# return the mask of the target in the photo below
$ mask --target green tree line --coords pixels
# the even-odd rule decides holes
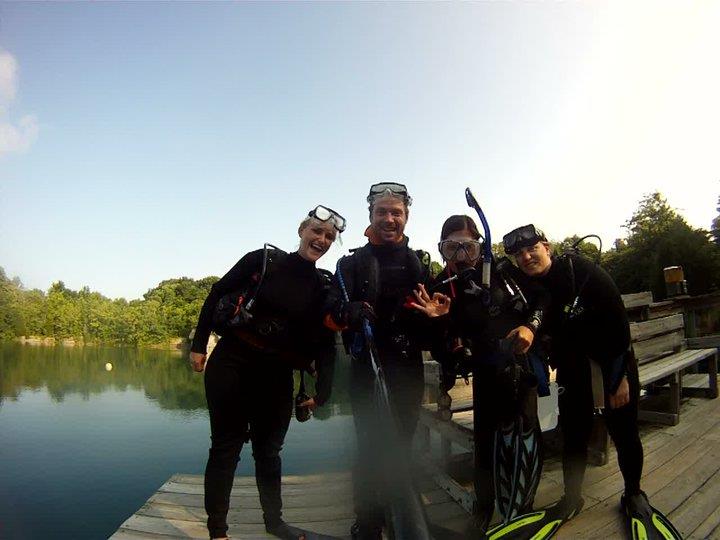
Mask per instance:
[[[198,280],[185,277],[165,280],[138,300],[110,299],[85,287],[76,292],[67,288],[62,281],[54,283],[47,292],[25,289],[18,278],[9,279],[0,266],[0,339],[12,339],[19,336],[51,337],[57,339],[73,339],[86,343],[101,343],[139,346],[164,343],[179,337],[187,337],[196,322],[201,306],[212,285],[218,278],[213,276]],[[601,262],[615,280],[622,293],[651,290],[657,300],[665,297],[663,267],[682,265],[691,295],[703,294],[720,288],[720,209],[709,230],[694,228],[657,192],[643,198],[634,214],[625,224],[629,235],[601,253],[593,239],[580,243],[579,248],[583,253]],[[566,251],[581,237],[576,235],[554,243],[556,253]],[[492,246],[496,256],[503,255],[502,244]],[[438,272],[441,265],[434,263],[433,271]]]
[[[36,289],[26,290],[18,278],[9,279],[0,266],[0,339],[12,339],[19,336],[51,337],[57,339],[72,339],[86,343],[98,343],[139,346],[164,343],[179,337],[187,337],[196,322],[201,307],[212,285],[218,278],[213,276],[197,280],[185,277],[166,280],[150,290],[140,300],[110,299],[85,287],[77,291],[67,288],[62,281],[54,283],[47,292]]]

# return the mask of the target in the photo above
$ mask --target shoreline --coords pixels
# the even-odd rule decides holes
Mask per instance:
[[[6,342],[18,343],[22,345],[33,346],[54,347],[58,346],[67,347],[101,347],[105,346],[120,347],[125,347],[141,349],[153,349],[160,350],[181,351],[189,349],[190,343],[188,339],[179,337],[171,339],[165,342],[159,343],[136,345],[132,344],[121,344],[106,342],[85,342],[81,339],[66,338],[62,339],[58,339],[51,337],[27,336],[20,336]]]

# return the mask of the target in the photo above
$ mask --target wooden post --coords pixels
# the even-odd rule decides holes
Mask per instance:
[[[697,330],[696,326],[697,320],[696,313],[695,309],[691,308],[686,308],[684,315],[685,319],[685,336],[688,338],[693,338],[697,336]]]

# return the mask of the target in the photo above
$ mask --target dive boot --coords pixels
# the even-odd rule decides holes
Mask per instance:
[[[301,532],[294,530],[283,519],[277,518],[279,519],[267,520],[265,522],[265,530],[270,534],[284,540],[306,540],[306,536]]]
[[[624,494],[621,499],[621,509],[626,519],[629,535],[632,540],[671,540],[682,539],[682,536],[673,525],[666,516],[650,505],[647,496],[641,491],[637,494],[628,496]]]
[[[502,523],[486,532],[485,540],[545,540],[554,536],[563,524],[571,519],[580,512],[584,504],[584,499],[572,501],[563,497],[559,502],[552,506],[519,516],[506,523]]]

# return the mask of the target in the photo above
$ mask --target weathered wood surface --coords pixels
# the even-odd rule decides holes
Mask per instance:
[[[720,334],[716,335],[707,336],[691,338],[687,339],[687,344],[689,348],[720,348]]]
[[[639,375],[641,384],[648,384],[664,377],[671,373],[676,372],[698,363],[700,360],[710,358],[717,354],[716,349],[701,349],[697,350],[686,350],[661,359],[651,363],[639,366]]]
[[[681,408],[682,422],[676,426],[660,428],[654,425],[640,424],[645,456],[642,485],[654,505],[668,516],[687,539],[720,538],[720,430],[720,400],[685,399]],[[619,512],[619,501],[623,488],[622,476],[617,465],[615,448],[611,446],[609,463],[602,467],[592,467],[587,470],[584,487],[585,507],[581,514],[561,528],[557,538],[562,539],[587,538],[623,538],[623,521]],[[535,506],[552,503],[562,494],[562,473],[559,459],[547,460]]]
[[[630,328],[631,337],[634,342],[642,341],[657,335],[667,333],[684,327],[684,319],[681,313],[663,318],[640,322],[630,322]]]
[[[633,348],[639,364],[647,363],[677,351],[681,350],[684,346],[684,334],[683,330],[679,330],[647,340],[633,343]]]
[[[111,538],[122,540],[152,538],[207,538],[206,519],[203,502],[203,476],[176,474],[171,477],[135,514],[125,521]],[[283,478],[283,515],[288,522],[302,529],[341,538],[348,538],[350,527],[354,520],[351,490],[351,478],[348,472],[304,476],[287,476]],[[276,538],[265,533],[254,477],[236,477],[231,498],[231,509],[228,515],[229,533],[233,538],[252,539]],[[426,475],[418,480],[419,490],[430,521],[448,529],[460,532],[468,514]]]
[[[653,297],[651,291],[646,291],[644,292],[634,293],[622,295],[622,300],[626,310],[647,307],[653,302]]]

